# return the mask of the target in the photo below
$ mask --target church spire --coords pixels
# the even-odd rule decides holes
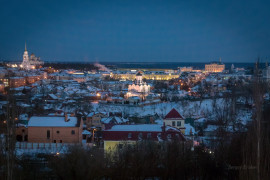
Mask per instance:
[[[25,44],[25,51],[27,51],[26,41]]]

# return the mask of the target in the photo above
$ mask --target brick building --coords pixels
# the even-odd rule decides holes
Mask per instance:
[[[80,143],[82,142],[82,138],[83,124],[82,119],[79,119],[76,117],[66,115],[64,116],[34,116],[30,118],[28,125],[28,142],[41,143]]]

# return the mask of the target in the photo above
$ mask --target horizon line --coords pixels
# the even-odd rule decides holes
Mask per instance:
[[[86,61],[83,60],[79,61],[64,61],[58,60],[60,61],[50,60],[43,60],[44,63],[122,63],[126,64],[131,63],[144,63],[142,64],[149,63],[214,63],[219,61],[201,61],[203,62],[195,61],[104,61],[90,61],[92,60]],[[233,61],[222,61],[222,63],[256,63],[256,60],[252,61],[239,61],[241,62]],[[23,61],[21,60],[0,60],[0,62],[11,62],[18,63]],[[266,62],[268,61],[259,61],[262,63]]]

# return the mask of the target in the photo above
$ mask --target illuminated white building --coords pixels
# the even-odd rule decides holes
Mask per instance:
[[[26,43],[25,45],[25,50],[23,56],[23,61],[21,65],[21,69],[22,68],[26,70],[35,69],[35,66],[42,65],[45,63],[39,59],[41,58],[35,56],[33,53],[30,57],[30,60],[29,57],[28,52],[26,47]]]
[[[128,86],[128,92],[126,96],[127,96],[127,98],[134,96],[138,96],[142,98],[148,95],[149,95],[150,91],[150,85],[146,85],[148,84],[145,82],[144,83],[142,79],[142,75],[139,71],[136,75],[136,79],[134,83],[133,84]]]
[[[225,63],[224,65],[221,61],[221,57],[219,61],[219,62],[212,63],[208,64],[205,65],[205,71],[208,72],[212,72],[216,73],[219,72],[223,72],[225,69]]]

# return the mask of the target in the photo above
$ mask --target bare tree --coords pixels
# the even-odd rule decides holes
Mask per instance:
[[[101,179],[104,175],[104,165],[103,152],[102,150],[93,148],[94,149],[84,149],[83,147],[79,146],[74,146],[69,148],[68,152],[64,154],[60,154],[59,156],[52,157],[49,162],[49,166],[53,169],[53,171],[59,179],[67,179],[65,180],[74,179]]]
[[[264,97],[263,99],[264,91],[264,87],[262,79],[260,75],[259,68],[258,69],[259,61],[257,61],[256,64],[254,72],[254,77],[253,84],[254,92],[253,96],[255,107],[256,113],[255,124],[255,128],[257,144],[257,154],[256,158],[257,174],[257,179],[260,180],[260,171],[261,153],[261,130],[262,112],[263,105]]]

